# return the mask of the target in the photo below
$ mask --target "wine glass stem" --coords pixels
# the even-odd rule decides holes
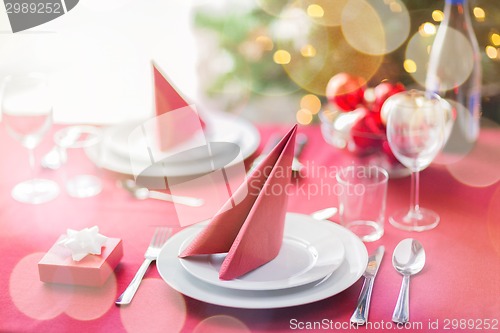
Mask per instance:
[[[415,216],[419,214],[420,209],[419,202],[419,171],[413,171],[411,174],[411,189],[410,214]]]
[[[28,148],[29,159],[29,163],[30,167],[31,178],[34,179],[36,178],[35,165],[35,153],[33,148]]]

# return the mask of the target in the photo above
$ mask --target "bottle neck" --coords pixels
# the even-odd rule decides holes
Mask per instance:
[[[461,31],[466,31],[472,28],[470,16],[468,1],[466,0],[446,0],[444,10],[444,18],[442,23],[445,23],[446,25]]]

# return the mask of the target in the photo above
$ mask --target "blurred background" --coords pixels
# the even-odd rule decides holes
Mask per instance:
[[[333,75],[342,72],[356,73],[374,86],[383,81],[402,82],[406,87],[423,87],[429,53],[437,28],[443,17],[444,0],[232,0],[209,1],[205,0],[170,1],[158,0],[81,0],[75,8],[61,17],[29,31],[12,34],[5,11],[0,12],[0,76],[23,70],[43,71],[49,73],[55,105],[54,112],[55,121],[61,123],[112,123],[147,118],[154,115],[151,60],[155,62],[186,97],[200,109],[235,113],[256,122],[297,122],[306,125],[318,122],[317,115],[326,102],[325,93],[326,84]],[[479,43],[483,68],[482,109],[484,117],[500,122],[500,1],[484,0],[469,0],[473,26]],[[362,19],[350,20],[352,14],[362,15]]]

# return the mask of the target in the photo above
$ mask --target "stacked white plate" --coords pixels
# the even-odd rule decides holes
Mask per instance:
[[[152,152],[145,151],[142,142],[130,140],[132,131],[140,126],[139,122],[126,123],[108,127],[104,133],[104,137],[100,145],[87,152],[90,159],[96,164],[108,170],[124,174],[135,175],[131,161],[135,161],[140,165],[149,163],[148,153],[153,153],[157,160],[161,160],[163,156],[169,156],[182,155],[182,159],[168,161],[157,165],[152,165],[147,171],[147,176],[156,177],[161,177],[165,176],[174,177],[190,176],[210,172],[213,167],[213,161],[223,163],[231,159],[229,155],[234,154],[234,150],[217,143],[228,143],[237,148],[243,159],[247,158],[256,151],[260,142],[260,136],[258,130],[249,122],[242,118],[231,115],[214,115],[206,119],[207,129],[203,132],[196,133],[191,140],[166,151],[160,151],[152,145]],[[199,142],[204,141],[211,146],[210,162],[204,149],[187,149],[193,146],[193,142]]]
[[[170,238],[161,251],[157,261],[157,268],[161,276],[170,286],[186,296],[209,303],[239,308],[258,309],[287,307],[314,302],[337,294],[354,284],[364,272],[368,259],[366,248],[356,235],[339,225],[328,221],[318,221],[307,215],[288,213],[286,217],[283,245],[279,254],[274,260],[239,278],[228,281],[220,280],[218,276],[220,267],[225,255],[204,255],[181,259],[177,256],[205,226],[205,222],[188,227]]]

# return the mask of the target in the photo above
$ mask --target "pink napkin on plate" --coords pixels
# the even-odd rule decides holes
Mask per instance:
[[[206,228],[202,231],[196,237],[180,255],[181,258],[198,255],[221,253],[227,253],[219,272],[219,278],[223,280],[231,280],[251,271],[269,262],[277,256],[282,244],[285,218],[288,198],[286,194],[286,188],[290,182],[292,164],[297,126],[296,124],[248,177],[244,183],[234,192],[232,196],[212,219]],[[235,207],[232,202],[240,202]]]
[[[156,64],[153,63],[153,71],[155,98],[155,103],[158,126],[159,148],[164,151],[188,140],[205,126],[194,107],[190,105],[177,89],[172,85]]]

